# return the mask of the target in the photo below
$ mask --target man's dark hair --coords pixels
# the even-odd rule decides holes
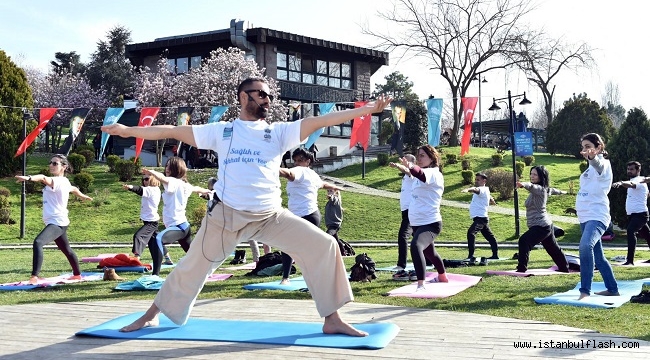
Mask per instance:
[[[489,179],[488,178],[486,174],[484,173],[477,173],[474,175],[479,176],[485,180]]]
[[[639,170],[641,167],[641,163],[637,161],[630,161],[627,163],[627,167],[634,166],[635,170]]]
[[[268,84],[267,80],[261,77],[249,77],[251,78],[247,78],[240,83],[237,90],[237,97],[239,101],[239,94],[246,89],[246,87],[255,82],[260,82],[264,83],[268,85]]]

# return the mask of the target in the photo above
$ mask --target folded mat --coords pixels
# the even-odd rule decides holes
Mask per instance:
[[[595,292],[607,290],[603,282],[593,282],[592,285],[592,295],[582,300],[577,300],[580,294],[579,289],[581,285],[579,282],[574,289],[564,292],[541,298],[534,298],[534,301],[539,304],[546,304],[569,305],[581,307],[606,308],[613,308],[618,307],[629,301],[631,297],[640,293],[645,280],[632,281],[617,281],[620,296],[603,296],[593,294]]]
[[[124,291],[160,290],[165,279],[158,276],[152,275],[147,275],[139,278],[133,281],[129,281],[120,283],[115,287],[115,290]],[[230,278],[233,274],[212,274],[205,280],[208,282],[222,281]]]
[[[82,280],[70,280],[69,278],[74,275],[71,273],[63,274],[59,276],[47,278],[39,278],[37,284],[31,284],[27,281],[22,281],[10,283],[0,284],[0,291],[24,290],[28,290],[36,288],[41,288],[86,281],[92,281],[103,280],[104,273],[85,272],[81,272]]]
[[[280,285],[280,280],[269,282],[252,284],[244,285],[243,288],[247,290],[284,290],[286,291],[307,290],[307,285],[303,277],[290,278],[290,284],[284,285]]]
[[[571,270],[570,269],[568,273],[557,271],[558,267],[555,265],[547,269],[529,269],[525,272],[518,272],[515,270],[487,270],[486,273],[492,275],[501,275],[523,277],[536,276],[559,275],[565,275],[570,274],[579,273],[579,271]]]
[[[153,266],[152,264],[144,264],[146,265],[138,266],[107,266],[105,267],[115,269],[116,272],[130,272],[143,273],[151,271],[151,270]],[[163,264],[160,269],[166,269],[173,268],[177,265],[175,264],[171,265],[167,265]]]
[[[257,264],[255,262],[251,262],[242,265],[226,267],[220,268],[223,270],[227,270],[231,271],[232,270],[253,270],[255,269]]]
[[[393,270],[395,266],[389,266],[387,267],[383,267],[374,269],[377,271],[386,271],[397,272],[397,270]],[[411,263],[409,263],[405,266],[407,267],[403,270],[407,271],[414,270],[414,265]],[[427,266],[426,269],[431,269],[435,268],[431,265],[432,266]]]
[[[393,296],[417,298],[445,298],[459,293],[464,290],[477,284],[482,278],[478,276],[446,273],[449,281],[450,282],[444,283],[433,282],[437,279],[438,274],[430,272],[426,274],[424,286],[425,290],[416,291],[417,287],[417,282],[392,290],[387,293],[388,296]]]
[[[144,328],[140,330],[126,333],[117,331],[122,327],[131,323],[144,313],[140,312],[121,317],[81,331],[75,334],[89,336],[122,339],[178,340],[217,341],[305,346],[335,348],[355,348],[380,349],[388,345],[399,331],[399,327],[391,323],[378,323],[354,324],[356,328],[368,332],[370,336],[362,337],[354,337],[336,334],[322,334],[322,323],[281,322],[238,320],[225,320],[194,318],[190,318],[184,326],[177,326],[161,314],[159,326]]]
[[[113,257],[114,257],[118,254],[98,254],[97,256],[89,257],[84,257],[80,260],[83,262],[90,263],[97,263],[106,258]]]

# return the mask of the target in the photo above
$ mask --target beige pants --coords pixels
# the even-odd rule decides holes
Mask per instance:
[[[299,266],[321,317],[332,314],[353,298],[346,271],[337,242],[329,235],[307,221],[296,216],[286,209],[264,213],[253,213],[238,211],[219,203],[204,219],[185,257],[180,260],[174,270],[170,273],[154,300],[155,305],[171,320],[178,325],[184,324],[189,317],[192,308],[207,278],[225,259],[235,248],[238,243],[253,238],[283,251],[290,255]]]

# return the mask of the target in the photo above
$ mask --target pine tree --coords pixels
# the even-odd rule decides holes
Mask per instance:
[[[13,176],[22,166],[22,162],[20,157],[14,158],[15,153],[22,141],[23,122],[22,117],[23,115],[22,108],[32,109],[33,103],[32,94],[24,71],[12,62],[11,58],[7,56],[5,52],[0,49],[0,105],[9,106],[0,108],[0,177]]]
[[[630,161],[639,161],[642,165],[642,175],[647,174],[650,168],[650,123],[644,111],[638,108],[633,108],[628,113],[625,120],[622,124],[613,140],[607,145],[613,172],[613,182],[630,180],[627,174],[627,163]],[[613,222],[622,227],[625,228],[627,224],[627,216],[625,208],[626,197],[627,193],[626,189],[621,187],[617,189],[611,189],[609,194],[610,202],[610,211]]]

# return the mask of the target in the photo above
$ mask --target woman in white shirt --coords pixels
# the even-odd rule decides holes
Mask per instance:
[[[293,214],[306,220],[317,227],[320,227],[321,217],[317,200],[318,190],[322,188],[329,190],[342,190],[336,186],[323,181],[317,173],[309,167],[314,160],[312,153],[308,152],[303,148],[297,148],[292,154],[292,158],[295,165],[292,169],[280,168],[279,174],[288,180],[286,187],[288,198],[288,208]],[[280,284],[288,284],[293,260],[291,256],[283,251],[282,256],[283,272]]]
[[[579,248],[580,258],[580,267],[581,283],[579,301],[590,295],[594,272],[594,263],[602,276],[606,290],[594,293],[598,295],[611,296],[619,296],[617,284],[611,266],[604,255],[601,238],[611,221],[608,193],[612,184],[612,170],[602,138],[597,133],[590,133],[583,136],[581,140],[582,154],[590,165],[580,177],[580,186],[577,194],[575,207],[582,232]]]
[[[155,178],[163,184],[164,190],[162,194],[163,206],[163,222],[166,228],[154,238],[149,241],[148,246],[152,257],[153,263],[152,275],[159,275],[163,260],[164,249],[164,245],[171,244],[177,241],[185,252],[189,251],[191,240],[191,230],[185,214],[187,203],[190,196],[193,192],[202,193],[209,193],[209,190],[194,186],[188,183],[186,177],[187,168],[184,160],[178,157],[170,157],[165,166],[164,174],[154,170],[144,169],[142,171],[145,176],[151,176]]]
[[[132,251],[135,257],[139,259],[148,243],[157,236],[160,217],[158,213],[158,209],[161,197],[160,183],[155,177],[146,174],[142,178],[142,186],[123,184],[123,188],[133,192],[141,196],[141,206],[140,217],[144,224],[136,232],[133,237],[133,242]],[[165,255],[168,252],[164,251]]]
[[[33,244],[33,258],[32,271],[29,284],[38,284],[39,276],[43,261],[43,246],[53,241],[64,254],[68,260],[73,270],[72,280],[81,280],[81,274],[77,257],[70,246],[67,236],[67,229],[69,225],[68,211],[67,207],[70,193],[72,193],[82,200],[92,200],[92,198],[82,193],[77,187],[73,186],[65,176],[65,172],[71,172],[72,169],[65,155],[57,154],[52,157],[49,163],[49,171],[52,176],[39,175],[15,176],[19,182],[30,181],[44,183],[43,194],[43,220],[46,226],[36,238]]]
[[[417,165],[410,162],[405,158],[401,158],[400,171],[412,175],[415,179],[411,193],[412,198],[408,210],[409,221],[413,231],[413,237],[410,247],[411,255],[415,270],[415,279],[418,283],[417,290],[424,290],[424,284],[426,264],[426,259],[432,262],[439,275],[434,282],[448,282],[442,258],[435,250],[434,243],[435,238],[440,234],[442,226],[442,220],[440,212],[440,206],[444,189],[444,180],[439,168],[440,157],[436,149],[429,144],[418,148],[417,159]]]

